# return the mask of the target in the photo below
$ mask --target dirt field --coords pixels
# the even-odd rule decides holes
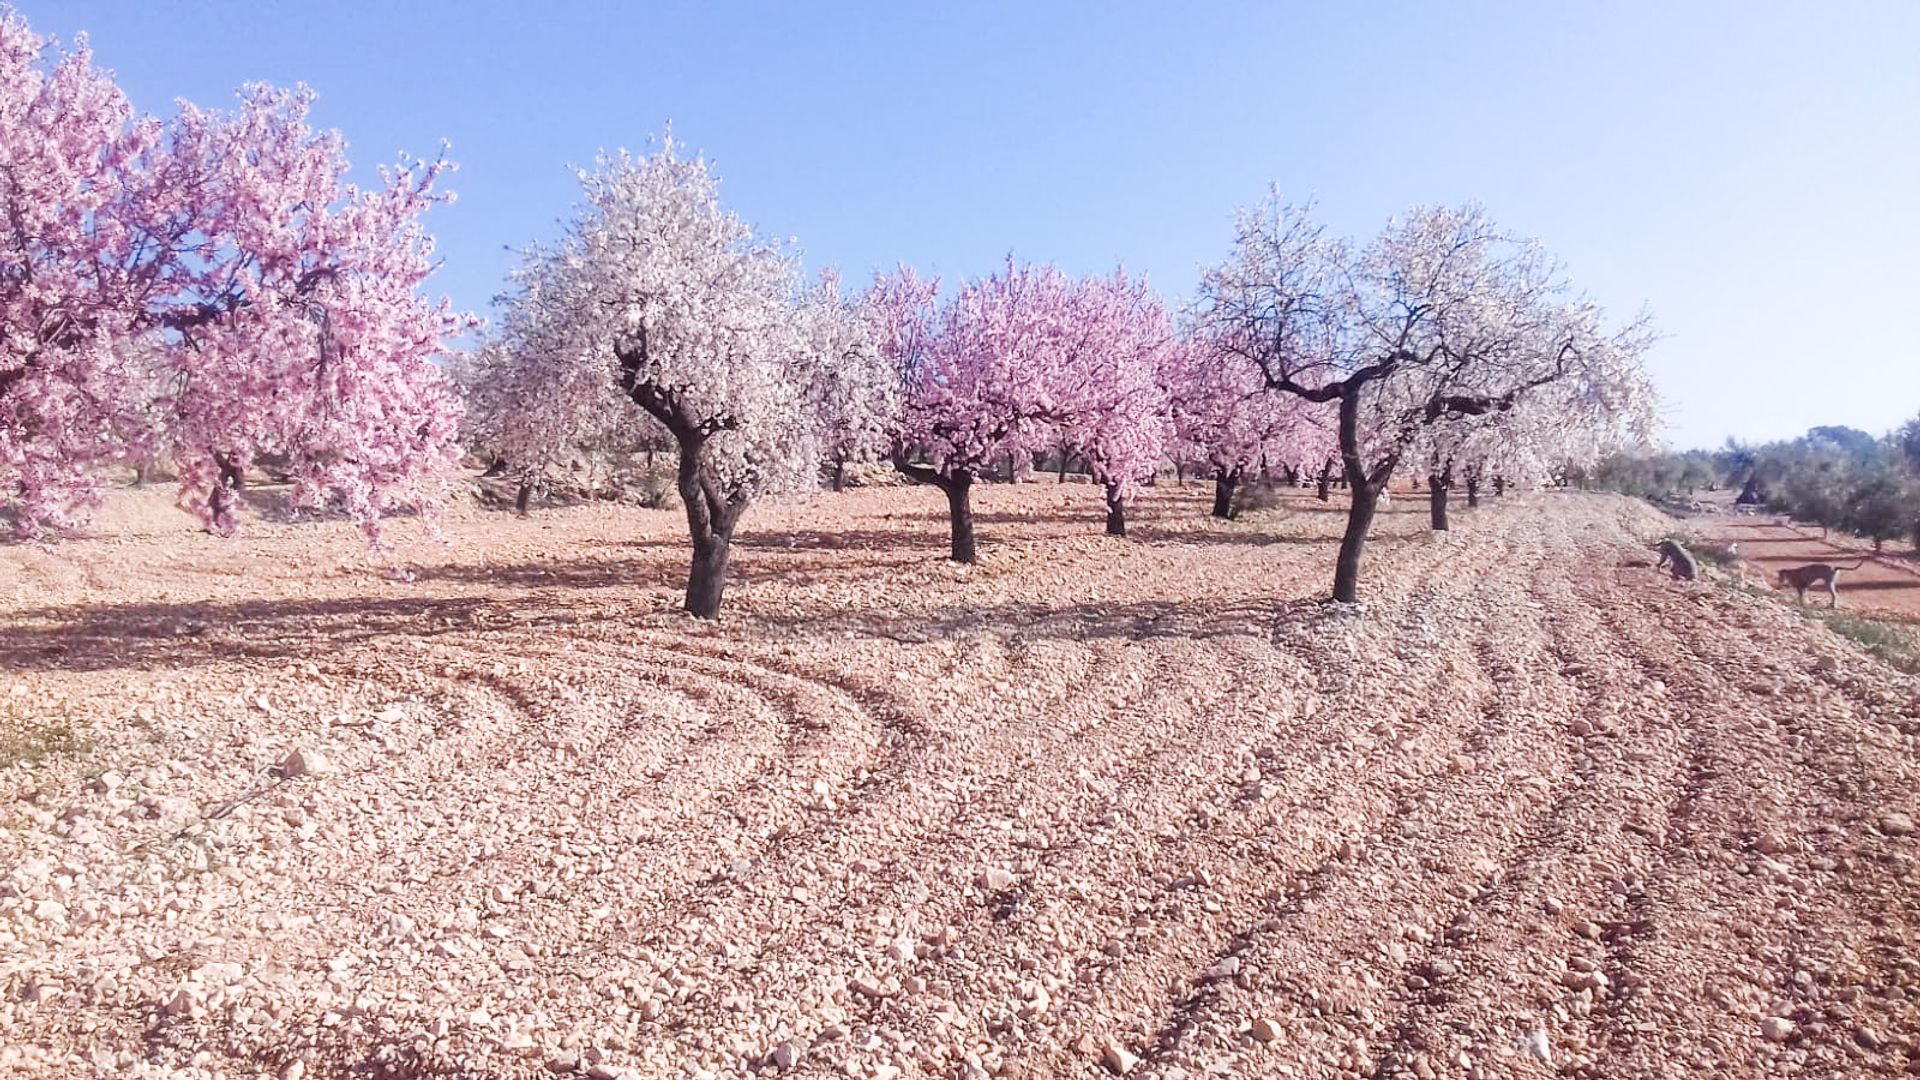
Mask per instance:
[[[1859,568],[1844,570],[1838,581],[1839,602],[1844,608],[1920,620],[1920,563],[1905,544],[1890,544],[1882,555],[1875,558],[1869,543],[1834,532],[1824,536],[1816,526],[1788,524],[1777,515],[1739,516],[1721,513],[1694,523],[1701,532],[1721,542],[1738,544],[1741,558],[1752,565],[1769,586],[1777,587],[1777,571],[1819,561],[1844,567],[1861,561]],[[1822,589],[1808,595],[1808,602],[1825,606],[1831,600]]]
[[[0,551],[0,753],[28,763],[0,769],[0,1073],[19,1076],[522,1076],[1183,1077],[1855,1077],[1920,1071],[1919,686],[1767,595],[1667,581],[1643,564],[1671,521],[1622,498],[1555,494],[1498,500],[1430,540],[1418,497],[1395,499],[1368,563],[1364,617],[1323,608],[1339,515],[1306,499],[1228,526],[1206,522],[1200,488],[1155,494],[1126,542],[1104,539],[1092,490],[1044,483],[979,492],[985,562],[971,571],[945,564],[941,497],[927,490],[873,490],[749,512],[724,622],[703,626],[674,613],[685,541],[673,514],[593,507],[516,518],[470,509],[448,521],[451,547],[404,541],[415,581],[382,576],[344,525],[259,525],[237,545],[194,534],[161,493],[116,496],[94,541]],[[278,775],[296,750],[308,775]]]

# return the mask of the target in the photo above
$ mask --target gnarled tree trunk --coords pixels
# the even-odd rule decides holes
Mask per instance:
[[[1107,512],[1106,525],[1106,534],[1110,536],[1126,536],[1125,507],[1117,486],[1110,483],[1105,486],[1105,496]]]
[[[1350,384],[1349,390],[1339,398],[1339,418],[1338,435],[1344,478],[1350,491],[1350,507],[1336,562],[1333,600],[1345,603],[1357,603],[1360,567],[1366,541],[1378,507],[1380,493],[1390,481],[1396,461],[1390,458],[1370,475],[1361,456],[1359,432],[1359,392]]]
[[[727,580],[731,536],[745,501],[724,499],[704,474],[703,453],[707,437],[696,433],[679,436],[679,463],[676,478],[677,488],[686,512],[693,551],[684,602],[684,609],[699,618],[716,619],[720,610]]]
[[[1239,480],[1238,470],[1222,469],[1217,471],[1212,516],[1224,520],[1231,520],[1235,515],[1234,499]]]
[[[1332,478],[1333,462],[1330,460],[1324,463],[1316,481],[1316,496],[1319,501],[1326,502],[1330,500],[1330,489]]]
[[[1431,529],[1436,532],[1449,531],[1448,514],[1448,487],[1441,476],[1430,473],[1427,478],[1429,500]]]

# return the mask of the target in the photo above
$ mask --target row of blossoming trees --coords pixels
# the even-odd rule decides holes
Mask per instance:
[[[722,207],[710,168],[668,140],[649,156],[611,155],[581,174],[584,198],[561,239],[529,250],[482,345],[456,357],[448,343],[472,321],[418,295],[433,263],[420,220],[444,165],[404,161],[367,192],[346,184],[342,140],[306,126],[308,95],[249,87],[235,113],[139,117],[81,47],[60,56],[13,15],[0,14],[0,482],[18,532],[60,527],[96,496],[100,462],[168,455],[182,468],[182,504],[230,532],[248,465],[271,454],[304,504],[344,506],[372,533],[383,514],[436,500],[463,436],[529,480],[583,448],[633,446],[664,432],[677,448],[676,482],[694,549],[685,607],[706,618],[719,613],[734,529],[755,498],[814,485],[859,461],[883,460],[947,495],[955,561],[975,559],[971,490],[993,463],[1049,449],[1081,457],[1104,490],[1110,533],[1124,534],[1127,503],[1166,460],[1202,467],[1217,481],[1216,514],[1231,515],[1235,486],[1263,468],[1334,470],[1352,493],[1333,595],[1356,599],[1360,553],[1381,494],[1397,471],[1426,470],[1438,526],[1456,470],[1473,490],[1483,474],[1522,482],[1643,433],[1652,398],[1640,366],[1644,327],[1610,329],[1537,248],[1504,235],[1476,208],[1420,208],[1362,247],[1328,237],[1309,210],[1272,200],[1239,218],[1233,249],[1177,318],[1144,282],[1120,272],[1083,278],[1020,262],[946,289],[904,267],[854,291],[830,273],[805,281],[796,256]]]
[[[695,550],[685,606],[703,617],[719,611],[732,530],[755,497],[819,484],[822,470],[877,457],[947,496],[954,561],[975,560],[971,489],[997,461],[1055,449],[1083,458],[1106,497],[1108,533],[1124,534],[1126,505],[1168,458],[1205,467],[1217,482],[1216,514],[1230,515],[1234,486],[1258,468],[1337,467],[1351,500],[1333,588],[1337,600],[1357,599],[1359,559],[1381,496],[1393,476],[1409,467],[1425,470],[1438,529],[1456,472],[1476,494],[1483,475],[1524,482],[1645,433],[1652,398],[1640,364],[1645,327],[1609,328],[1596,307],[1574,295],[1540,249],[1504,235],[1476,208],[1420,208],[1361,248],[1330,238],[1309,211],[1273,200],[1241,216],[1231,257],[1205,274],[1196,300],[1178,321],[1144,283],[1121,272],[1084,278],[1011,260],[998,272],[942,290],[905,267],[850,298],[831,274],[807,285],[794,258],[722,207],[710,168],[668,140],[653,155],[607,157],[582,177],[587,197],[558,244],[529,251],[497,333],[463,368],[477,439],[530,476],[579,448],[633,437],[627,426],[643,414],[668,430],[679,447],[677,481]]]

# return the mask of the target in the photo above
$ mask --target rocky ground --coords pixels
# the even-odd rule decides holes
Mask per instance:
[[[703,626],[674,613],[685,542],[671,513],[588,506],[521,519],[471,508],[453,513],[442,548],[397,527],[405,570],[372,569],[346,526],[258,523],[239,544],[195,534],[158,493],[116,495],[94,540],[0,553],[0,835],[0,1073],[16,1076],[1167,1077],[1855,1077],[1920,1071],[1919,686],[1758,590],[1668,582],[1648,566],[1647,543],[1674,526],[1642,505],[1604,496],[1509,496],[1427,538],[1418,498],[1397,499],[1369,556],[1363,614],[1323,607],[1339,514],[1303,498],[1228,526],[1206,521],[1199,489],[1155,494],[1128,541],[1104,539],[1090,489],[1045,483],[980,491],[984,563],[970,571],[946,564],[937,492],[880,489],[751,511],[724,622]]]

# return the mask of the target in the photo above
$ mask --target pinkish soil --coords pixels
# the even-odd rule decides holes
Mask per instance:
[[[1741,560],[1755,568],[1768,585],[1779,589],[1778,571],[1818,562],[1853,569],[1843,569],[1838,579],[1838,606],[1859,611],[1920,619],[1920,561],[1902,545],[1890,545],[1876,556],[1870,543],[1836,532],[1823,533],[1817,527],[1789,523],[1777,516],[1717,515],[1691,523],[1704,534],[1721,543],[1737,543]],[[1822,587],[1808,594],[1807,603],[1825,606],[1832,600]],[[1790,588],[1782,593],[1790,602],[1799,602]]]
[[[1091,489],[1043,483],[981,490],[982,565],[948,565],[937,492],[878,488],[751,510],[722,622],[702,625],[674,611],[687,548],[674,514],[601,505],[512,516],[456,510],[443,548],[395,526],[413,581],[384,575],[344,524],[258,524],[237,544],[196,534],[160,492],[116,494],[94,540],[0,550],[0,752],[21,760],[0,773],[0,1072],[10,1076],[941,1077],[1844,1077],[1906,1074],[1920,1065],[1920,895],[1912,821],[1920,812],[1920,686],[1777,601],[1704,582],[1678,586],[1644,564],[1669,521],[1624,498],[1563,494],[1500,498],[1431,539],[1419,497],[1396,497],[1368,557],[1363,614],[1323,606],[1340,510],[1296,495],[1239,523],[1209,522],[1200,487],[1155,491],[1125,541],[1104,538]],[[280,775],[296,749],[316,772]]]

